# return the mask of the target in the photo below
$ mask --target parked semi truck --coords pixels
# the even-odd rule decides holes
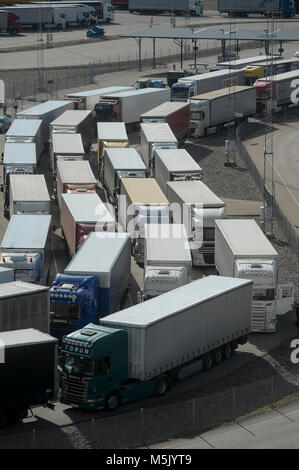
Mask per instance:
[[[49,28],[64,29],[66,26],[66,22],[65,15],[59,8],[51,7],[52,6],[46,7],[31,5],[16,5],[12,6],[6,6],[0,7],[3,9],[18,16],[23,28],[31,28],[35,29],[41,24],[45,28]]]
[[[97,22],[97,17],[95,9],[91,6],[84,3],[74,2],[66,1],[68,2],[58,1],[52,1],[48,2],[33,2],[34,4],[45,8],[51,6],[59,10],[63,14],[65,15],[65,19],[66,27],[78,27],[76,26],[86,27],[90,25],[95,25]]]
[[[275,16],[292,17],[296,14],[295,4],[295,0],[272,0],[268,2],[264,1],[256,0],[238,0],[237,2],[234,0],[218,0],[217,6],[217,10],[221,13],[228,13],[229,16],[236,17],[245,17],[249,14],[261,14],[265,16],[271,15],[273,11]]]
[[[51,158],[50,161],[50,165],[54,175],[56,174],[58,161],[80,161],[85,159],[85,153],[81,135],[79,134],[64,134],[54,133],[51,138],[50,147]]]
[[[116,409],[119,405],[154,395],[163,396],[170,388],[173,380],[182,379],[203,369],[208,369],[224,360],[228,360],[238,345],[246,343],[250,328],[252,293],[252,281],[224,277],[208,276],[134,306],[108,316],[101,320],[99,325],[91,324],[63,338],[61,351],[62,355],[61,391],[60,402],[83,409],[97,409],[104,406],[108,409]]]
[[[174,181],[195,181],[202,180],[202,169],[185,149],[157,149],[155,153],[155,178],[165,195],[167,192],[167,182]]]
[[[104,174],[103,172],[104,185],[107,191],[108,198],[110,203],[117,207],[117,199],[120,193],[121,178],[147,178],[147,170],[143,161],[135,148],[108,148],[105,150],[104,163]]]
[[[70,3],[73,5],[77,5],[79,9],[80,17],[78,18],[78,22],[80,26],[85,26],[88,24],[94,24],[102,22],[110,23],[114,21],[114,11],[113,7],[109,1],[86,1],[84,0],[82,1],[66,1],[48,2],[50,5],[54,3],[56,5],[60,4],[63,5],[67,5]]]
[[[42,137],[42,119],[15,119],[5,135],[5,143],[35,144],[36,148],[36,153],[37,161],[39,161],[43,151],[44,147],[44,143]]]
[[[113,122],[109,123],[105,122],[97,123],[98,152],[99,170],[99,174],[101,179],[103,180],[104,164],[104,157],[106,149],[117,148],[125,148],[129,147],[129,142],[127,133],[125,123],[121,122]]]
[[[262,63],[266,61],[275,61],[281,58],[281,56],[273,54],[274,55],[262,55],[246,58],[240,59],[221,62],[217,63],[214,68],[215,69],[209,70],[212,71],[222,69],[242,69],[247,66],[250,65],[256,65],[260,63]]]
[[[91,233],[65,269],[64,274],[68,277],[67,284],[76,284],[78,276],[83,277],[89,276],[96,277],[97,281],[98,297],[95,293],[88,295],[91,302],[93,298],[97,299],[97,309],[94,305],[93,312],[93,322],[98,322],[99,318],[108,315],[117,311],[121,308],[128,291],[131,272],[131,244],[129,235],[125,233],[119,233],[111,232],[99,233]],[[67,303],[60,297],[53,297],[53,292],[58,293],[63,293],[63,290],[51,289],[51,302]],[[80,303],[80,314],[76,318],[85,324],[88,319],[84,317],[85,303]],[[75,307],[80,299],[74,298],[72,300]],[[73,291],[69,289],[69,295]]]
[[[118,222],[124,231],[131,234],[132,246],[132,253],[137,263],[144,264],[144,225],[151,223],[170,223],[171,221],[169,202],[154,178],[122,178],[120,185],[120,194],[118,200]]]
[[[240,85],[244,85],[244,70],[231,70],[221,69],[221,70],[184,77],[179,79],[171,88],[171,101],[181,101],[186,102],[193,96],[222,88]]]
[[[19,20],[20,20],[20,17],[16,14],[4,10],[0,10],[0,33],[8,33],[11,35],[15,35],[19,34],[22,30],[22,25]]]
[[[186,0],[129,0],[129,12],[132,13],[154,14],[165,13],[170,13],[174,14],[178,16],[187,14],[193,16],[202,16],[203,14],[204,5],[203,0],[189,0],[186,4]]]
[[[50,332],[49,331],[50,313],[49,288],[45,286],[41,286],[26,282],[16,281],[0,283],[0,332],[6,331],[17,330],[27,328],[35,328],[46,333]]]
[[[168,101],[154,108],[140,116],[140,122],[145,123],[167,123],[177,139],[181,146],[189,133],[190,127],[190,105],[187,103],[172,102]]]
[[[49,271],[51,227],[51,215],[25,215],[21,214],[12,216],[0,246],[0,266],[14,269],[15,280],[30,282],[37,284],[46,285]]]
[[[91,146],[92,136],[92,116],[91,111],[77,110],[67,110],[60,116],[50,123],[50,136],[53,136],[53,134],[80,134],[82,141],[85,153],[89,152]]]
[[[74,109],[83,110],[94,110],[95,105],[99,102],[100,98],[106,94],[112,93],[116,93],[122,91],[128,90],[132,90],[132,87],[117,86],[109,87],[79,92],[75,92],[65,95],[64,99],[68,101],[74,101]]]
[[[71,256],[73,257],[78,249],[86,239],[90,232],[114,232],[115,228],[115,220],[97,194],[61,194],[61,225],[67,248]]]
[[[50,198],[44,175],[34,174],[36,175],[10,175],[10,217],[14,214],[39,214],[50,215]]]
[[[190,132],[195,137],[199,137],[217,133],[225,127],[233,125],[234,123],[243,119],[256,113],[256,91],[255,87],[237,86],[232,89],[224,88],[203,94],[195,96],[190,99],[191,107]],[[229,103],[234,100],[234,109],[230,109]]]
[[[16,119],[38,119],[42,120],[41,128],[42,142],[44,145],[48,145],[49,139],[50,138],[49,131],[49,124],[66,110],[69,109],[74,109],[74,103],[71,101],[51,101],[51,100],[32,107],[22,111],[16,114]]]
[[[145,224],[144,275],[144,284],[143,291],[140,292],[140,300],[146,300],[182,286],[191,281],[192,258],[187,235],[186,230],[183,224]]]
[[[177,203],[179,211],[173,211],[173,223],[184,223],[186,228],[187,233],[189,240],[193,242],[190,244],[192,255],[193,265],[209,264],[214,265],[215,231],[215,220],[225,218],[225,203],[201,181],[175,181],[171,182],[167,182],[167,191],[166,196],[171,204]]]
[[[264,116],[268,108],[272,102],[272,107],[275,112],[281,111],[283,107],[293,107],[298,105],[297,79],[299,81],[299,70],[294,70],[289,72],[283,73],[266,78],[258,79],[254,84],[256,91],[256,101],[257,113]],[[272,87],[272,95],[271,92],[271,85]]]
[[[9,331],[0,332],[0,341],[4,346],[5,361],[1,366],[0,411],[0,428],[4,427],[12,422],[16,419],[26,418],[28,415],[28,410],[35,406],[51,406],[57,400],[58,392],[58,381],[57,366],[58,356],[57,339],[36,329],[29,328]]]
[[[149,175],[153,177],[155,173],[155,154],[158,149],[174,149],[178,148],[178,142],[175,136],[170,127],[167,123],[142,123],[140,126],[140,150],[142,158],[147,168]]]
[[[93,194],[97,193],[97,182],[91,169],[89,162],[85,160],[81,161],[68,161],[60,160],[57,164],[56,187],[56,192],[59,208],[61,208],[61,194],[65,193],[68,194]]]
[[[170,88],[146,88],[137,90],[136,89],[114,93],[106,94],[102,96],[95,108],[95,113],[94,117],[97,122],[123,122],[127,125],[133,125],[139,123],[141,115],[153,107],[157,106],[162,103],[170,100]]]
[[[253,219],[232,219],[230,220],[217,220],[215,223],[215,263],[218,273],[222,276],[251,279],[253,282],[253,295],[251,325],[251,331],[256,332],[276,332],[277,315],[282,315],[291,310],[294,302],[294,287],[293,283],[287,284],[278,284],[278,254],[258,225]]]

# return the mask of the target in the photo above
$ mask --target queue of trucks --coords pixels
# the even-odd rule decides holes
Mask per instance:
[[[190,131],[198,136],[215,131],[231,117],[227,115],[228,88],[234,88],[238,110],[242,118],[255,113],[257,87],[246,87],[236,83],[244,78],[243,70],[219,70],[195,79],[197,94],[180,103],[170,102],[170,89],[118,87],[118,91],[109,88],[67,95],[65,101],[44,103],[18,114],[6,138],[3,164],[5,187],[10,220],[0,247],[0,307],[11,304],[0,328],[0,341],[7,341],[7,353],[30,355],[41,344],[50,349],[34,367],[46,367],[57,381],[57,341],[49,333],[59,339],[60,355],[59,397],[54,383],[47,385],[43,374],[31,381],[33,387],[40,381],[38,397],[14,394],[8,401],[9,385],[0,394],[0,427],[16,416],[22,416],[31,405],[46,404],[59,398],[62,403],[81,409],[115,409],[121,404],[152,395],[164,395],[175,379],[180,379],[228,359],[239,345],[245,343],[250,332],[276,332],[277,316],[289,311],[294,300],[294,285],[278,283],[277,253],[253,220],[226,220],[226,205],[205,183],[201,167],[181,145]],[[69,258],[66,268],[56,276],[49,290],[48,281],[52,231],[51,204],[58,203],[61,231]],[[125,302],[133,303],[129,293],[132,257],[144,269],[142,289],[137,293],[137,304],[123,309]],[[53,174],[55,201],[51,201],[43,175],[36,175],[39,164],[37,154],[43,153]],[[216,266],[219,275],[192,281],[192,266]],[[98,167],[94,175],[87,154],[96,125]],[[129,144],[132,125],[140,127],[140,152]],[[99,195],[99,179],[106,192],[110,206]],[[6,378],[15,371],[15,366],[4,364]],[[27,305],[20,316],[19,299],[23,296]]]

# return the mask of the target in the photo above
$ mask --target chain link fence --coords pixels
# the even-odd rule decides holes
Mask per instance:
[[[119,449],[137,447],[141,447],[175,438],[198,435],[225,423],[238,422],[238,418],[261,408],[268,407],[287,395],[298,393],[298,387],[294,381],[288,381],[278,374],[253,383],[248,384],[215,394],[189,399],[178,403],[135,411],[110,417],[106,417],[97,419],[84,419],[84,412],[82,416],[82,421],[68,426],[59,427],[52,424],[50,428],[34,430],[28,433],[0,437],[0,449],[34,448],[39,449],[77,448],[108,449]]]

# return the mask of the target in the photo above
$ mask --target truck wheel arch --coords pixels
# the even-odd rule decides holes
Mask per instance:
[[[109,411],[113,411],[117,409],[121,402],[120,394],[119,391],[115,390],[113,390],[108,393],[105,400],[105,409]]]

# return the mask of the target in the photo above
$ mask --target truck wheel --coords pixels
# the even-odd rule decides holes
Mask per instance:
[[[213,358],[211,354],[210,353],[206,353],[204,356],[203,361],[203,366],[204,370],[210,370],[213,364]]]
[[[203,254],[203,258],[205,263],[208,264],[213,264],[215,263],[215,259],[214,254]]]
[[[221,363],[222,359],[222,352],[220,348],[216,350],[215,350],[213,354],[213,364],[215,365],[219,365]]]
[[[106,22],[107,24],[111,23],[111,18],[109,17],[106,18]]]
[[[166,394],[169,388],[169,380],[167,376],[166,375],[162,375],[157,381],[155,388],[155,395],[158,396],[162,396]]]
[[[110,411],[115,411],[113,410],[117,409],[120,404],[120,396],[118,392],[116,391],[114,392],[110,392],[107,396],[105,402],[105,408]]]
[[[232,349],[230,344],[226,344],[223,348],[223,360],[227,360],[230,359],[230,358],[232,354]]]

